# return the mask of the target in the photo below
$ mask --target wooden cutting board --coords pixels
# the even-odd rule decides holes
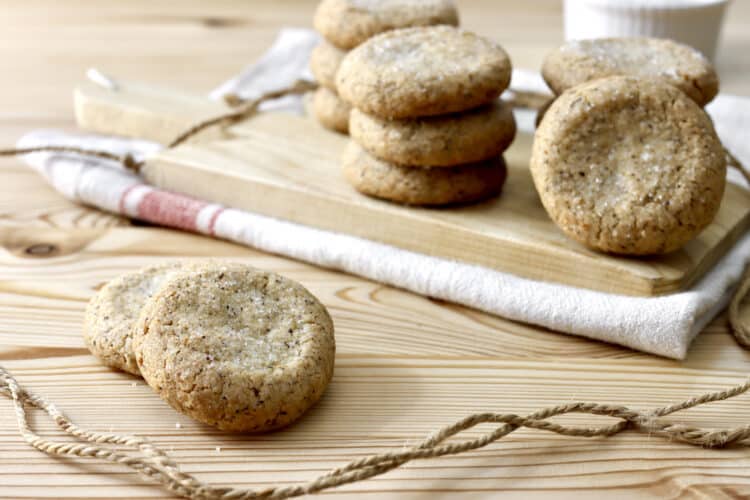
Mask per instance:
[[[521,132],[505,156],[510,173],[501,197],[472,206],[432,209],[405,207],[363,196],[349,186],[340,173],[338,160],[348,137],[325,130],[311,119],[277,112],[265,112],[223,131],[211,130],[185,145],[150,156],[142,175],[154,185],[226,205],[314,227],[362,237],[412,251],[484,266],[524,277],[621,294],[647,296],[683,290],[706,273],[750,225],[750,194],[729,183],[720,211],[712,225],[682,249],[665,256],[638,258],[615,257],[591,251],[565,237],[549,219],[535,192],[527,167],[532,137]],[[75,92],[76,117],[82,129],[149,139],[165,143],[194,122],[227,111],[226,105],[179,91],[120,81],[116,89],[108,89],[92,84],[81,85]]]

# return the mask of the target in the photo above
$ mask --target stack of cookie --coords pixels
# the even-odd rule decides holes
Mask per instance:
[[[510,107],[497,99],[510,83],[511,63],[505,51],[498,45],[473,33],[447,26],[402,29],[377,35],[357,47],[344,57],[336,76],[336,86],[342,98],[353,107],[350,119],[350,133],[352,138],[342,159],[345,177],[359,192],[396,202],[415,205],[443,205],[478,201],[499,193],[506,175],[506,168],[501,155],[514,139],[516,128]]]
[[[88,304],[84,324],[84,339],[91,352],[107,365],[142,377],[166,401],[177,410],[199,421],[223,430],[256,432],[280,428],[294,421],[320,398],[332,376],[335,353],[333,325],[325,307],[301,285],[283,277],[240,264],[215,262],[173,263],[154,266],[120,276],[102,287]]]
[[[314,17],[314,27],[325,39],[313,50],[310,63],[311,69],[320,86],[312,96],[312,111],[323,126],[339,132],[347,133],[348,129],[350,106],[339,98],[335,83],[335,75],[342,60],[348,51],[375,35],[390,30],[409,27],[444,24],[456,26],[458,22],[458,15],[452,0],[324,0],[319,4]]]

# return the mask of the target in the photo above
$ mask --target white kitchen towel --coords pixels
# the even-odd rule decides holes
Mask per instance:
[[[750,256],[750,236],[743,237],[715,268],[688,291],[652,298],[622,296],[527,279],[481,267],[428,256],[359,238],[303,226],[163,191],[144,184],[142,179],[112,162],[69,155],[38,153],[24,158],[66,197],[113,212],[163,225],[194,231],[329,268],[337,269],[425,295],[465,305],[504,317],[546,327],[557,331],[589,337],[668,357],[682,359],[695,335],[725,306]],[[267,90],[266,84],[279,67],[289,80],[306,74],[309,51],[318,38],[309,30],[283,30],[261,66],[254,65],[216,90],[213,97],[232,92],[249,95]],[[121,153],[129,152],[140,158],[162,147],[146,141],[89,135],[75,135],[52,131],[35,131],[19,140],[19,147],[49,144],[75,145]],[[740,125],[750,118],[750,100],[721,95],[709,109],[722,138],[738,157],[750,164],[750,155]],[[543,88],[539,76],[530,72],[514,72],[512,87],[519,90]],[[532,127],[531,115],[518,116],[520,129]],[[284,107],[301,110],[301,100],[285,99]],[[732,172],[730,181],[742,183],[741,177]],[[279,81],[280,88],[290,82]]]

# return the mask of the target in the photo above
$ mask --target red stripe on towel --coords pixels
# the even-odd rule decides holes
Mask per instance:
[[[209,204],[183,195],[159,190],[154,190],[144,196],[139,204],[137,212],[139,218],[150,222],[195,232],[198,213]]]
[[[208,226],[207,231],[208,229],[208,234],[212,236],[215,236],[214,230],[216,221],[221,213],[225,210],[222,206],[221,208],[217,209],[211,217]]]

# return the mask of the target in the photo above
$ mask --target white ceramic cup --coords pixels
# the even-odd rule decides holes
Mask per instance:
[[[566,40],[627,36],[646,36],[672,39],[691,46],[700,51],[710,59],[714,61],[724,15],[729,0],[564,0],[564,24]]]

